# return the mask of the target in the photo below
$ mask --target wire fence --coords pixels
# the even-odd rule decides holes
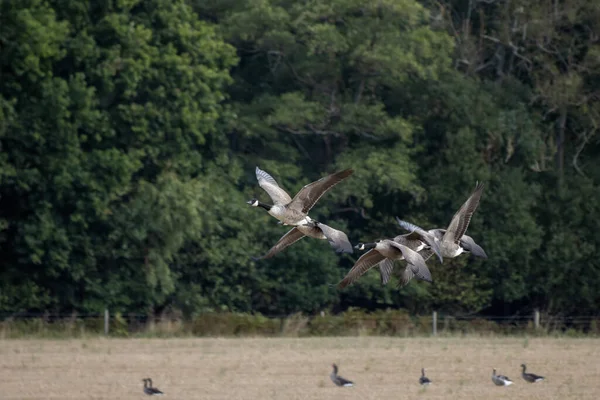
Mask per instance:
[[[111,313],[106,309],[103,313],[36,313],[0,314],[0,337],[18,337],[24,335],[48,336],[64,334],[70,335],[99,334],[114,336],[128,336],[134,334],[152,334],[166,336],[189,335],[197,336],[230,335],[259,335],[269,336],[278,335],[303,336],[326,335],[348,335],[359,334],[404,336],[458,334],[540,334],[600,335],[600,316],[553,316],[536,311],[530,315],[502,316],[456,315],[434,312],[429,315],[411,316],[400,310],[375,313],[348,312],[337,315],[320,314],[312,316],[298,314],[270,316],[247,314],[209,313],[186,319],[177,314],[152,315],[136,313]]]

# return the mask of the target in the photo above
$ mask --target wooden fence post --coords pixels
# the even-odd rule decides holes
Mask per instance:
[[[108,335],[109,331],[109,310],[106,308],[104,312],[104,334],[107,335]]]
[[[433,336],[436,336],[437,334],[437,311],[433,311],[432,326],[432,332]]]
[[[540,323],[540,315],[539,310],[536,309],[534,313],[534,326],[536,330],[539,329]]]

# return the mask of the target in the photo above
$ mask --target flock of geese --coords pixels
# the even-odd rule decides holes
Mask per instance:
[[[340,289],[349,286],[373,267],[378,266],[382,284],[388,284],[396,261],[405,260],[407,264],[400,277],[400,286],[405,286],[414,278],[429,282],[433,281],[430,271],[425,262],[435,254],[443,264],[443,258],[453,258],[468,252],[478,257],[487,258],[485,251],[469,236],[465,234],[473,214],[478,206],[484,187],[483,183],[477,183],[474,191],[455,214],[447,228],[426,230],[414,224],[395,217],[400,227],[409,233],[368,243],[358,243],[354,248],[361,251],[368,250],[356,262],[347,274],[336,286]],[[347,169],[331,174],[305,186],[292,198],[277,182],[270,174],[256,166],[255,174],[259,185],[270,197],[272,204],[266,204],[254,198],[246,202],[252,206],[263,208],[272,216],[279,220],[279,224],[293,226],[267,253],[260,257],[252,257],[255,261],[272,257],[306,236],[318,239],[327,240],[337,253],[353,253],[353,247],[344,232],[312,219],[308,214],[319,199],[334,186],[350,176],[355,171]]]
[[[338,367],[335,363],[332,364],[333,370],[329,377],[335,385],[342,387],[349,387],[354,386],[354,382],[346,379],[338,375]],[[498,386],[508,386],[513,384],[513,381],[506,376],[496,374],[496,369],[493,369],[491,378],[493,383]],[[521,364],[522,371],[521,374],[522,378],[527,382],[532,383],[536,383],[545,380],[544,376],[540,376],[533,373],[526,373],[526,364]],[[425,371],[423,367],[421,370],[421,376],[419,379],[419,384],[423,386],[429,386],[432,382],[429,378],[425,376]]]
[[[336,386],[343,387],[350,387],[354,386],[354,382],[342,377],[338,373],[339,367],[334,363],[332,366],[333,370],[330,375],[330,379]],[[156,388],[152,387],[152,379],[148,378],[144,379],[143,378],[144,386],[143,390],[145,394],[152,396],[158,395],[161,396],[165,393]],[[522,371],[521,375],[524,380],[530,383],[534,383],[542,381],[546,378],[532,373],[526,373],[526,364],[521,364]],[[493,369],[492,377],[491,378],[493,383],[498,386],[508,386],[514,383],[506,376],[496,374],[496,369]],[[432,382],[429,378],[425,376],[425,369],[421,368],[421,375],[419,379],[419,384],[423,386],[429,386]]]
[[[453,258],[468,252],[478,257],[487,258],[485,251],[469,236],[465,234],[473,214],[478,206],[484,187],[483,183],[477,183],[474,191],[454,215],[446,229],[434,229],[426,230],[414,224],[402,220],[396,217],[399,226],[409,233],[365,243],[358,243],[354,248],[362,251],[367,249],[337,286],[341,289],[350,285],[372,268],[378,265],[382,284],[387,284],[391,277],[395,261],[405,260],[407,264],[400,278],[400,286],[406,285],[414,278],[429,282],[434,281],[425,262],[435,254],[443,264],[443,258]],[[308,214],[315,204],[328,190],[351,175],[355,171],[348,169],[331,174],[305,186],[292,198],[269,173],[256,167],[255,173],[259,186],[270,196],[272,204],[264,203],[255,198],[248,201],[251,206],[263,208],[272,216],[279,220],[279,225],[292,226],[267,253],[260,257],[253,257],[255,261],[272,257],[306,236],[328,241],[337,253],[353,253],[353,247],[344,232],[312,219]],[[338,365],[332,364],[333,370],[329,377],[335,385],[342,387],[351,387],[355,383],[338,375]],[[493,369],[492,378],[493,383],[499,386],[507,386],[513,383],[507,376],[495,374],[497,369]],[[148,395],[163,395],[162,391],[152,386],[152,379],[145,378],[143,392]],[[526,372],[526,365],[522,364],[522,378],[531,383],[542,381],[544,377]],[[424,386],[430,385],[432,381],[426,377],[424,367],[418,382]]]

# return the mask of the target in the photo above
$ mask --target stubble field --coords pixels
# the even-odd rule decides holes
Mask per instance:
[[[157,387],[165,392],[165,397],[177,399],[231,400],[240,399],[448,399],[600,399],[600,339],[452,338],[416,338],[342,337],[338,338],[184,339],[95,339],[73,340],[0,340],[0,398],[7,400],[26,399],[143,399],[141,379],[151,377]],[[333,361],[339,365],[341,376],[355,381],[356,387],[338,388],[328,379]],[[546,376],[546,381],[532,385],[521,379],[519,365],[526,362],[531,372]],[[490,376],[493,367],[514,381],[511,387],[497,387],[492,384]],[[422,389],[418,382],[421,366],[425,367],[427,375],[434,383]]]

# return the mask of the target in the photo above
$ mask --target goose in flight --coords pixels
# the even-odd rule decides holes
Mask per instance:
[[[431,274],[421,255],[407,246],[390,239],[385,239],[370,243],[360,243],[355,246],[358,250],[370,249],[358,259],[354,265],[344,278],[337,286],[341,289],[346,287],[353,283],[366,272],[375,266],[379,265],[383,284],[387,283],[393,269],[393,262],[397,260],[406,260],[407,264],[405,274],[410,277],[408,280],[415,276],[419,279],[432,282]]]
[[[310,210],[325,192],[355,172],[351,169],[347,169],[332,174],[322,178],[303,187],[292,199],[286,191],[280,187],[276,181],[271,175],[257,167],[255,173],[260,187],[264,189],[270,197],[272,201],[273,205],[263,203],[256,199],[252,199],[246,202],[252,206],[264,208],[271,215],[276,218],[284,225],[291,225],[296,226],[308,224],[313,220],[307,215]]]
[[[439,246],[442,256],[446,258],[453,258],[467,251],[478,257],[487,258],[485,251],[469,236],[465,235],[467,229],[473,214],[477,208],[481,197],[484,186],[483,183],[477,183],[475,189],[466,201],[454,215],[447,229],[434,229],[427,231],[414,224],[401,220],[397,218],[399,225],[406,230],[411,232],[410,238],[419,238],[425,243],[431,240],[426,234],[433,235]]]
[[[253,260],[267,259],[272,257],[306,236],[314,238],[327,240],[337,253],[353,253],[353,248],[345,233],[313,220],[309,223],[305,225],[300,225],[293,228],[280,238],[278,242],[264,255],[259,257],[252,257]]]

